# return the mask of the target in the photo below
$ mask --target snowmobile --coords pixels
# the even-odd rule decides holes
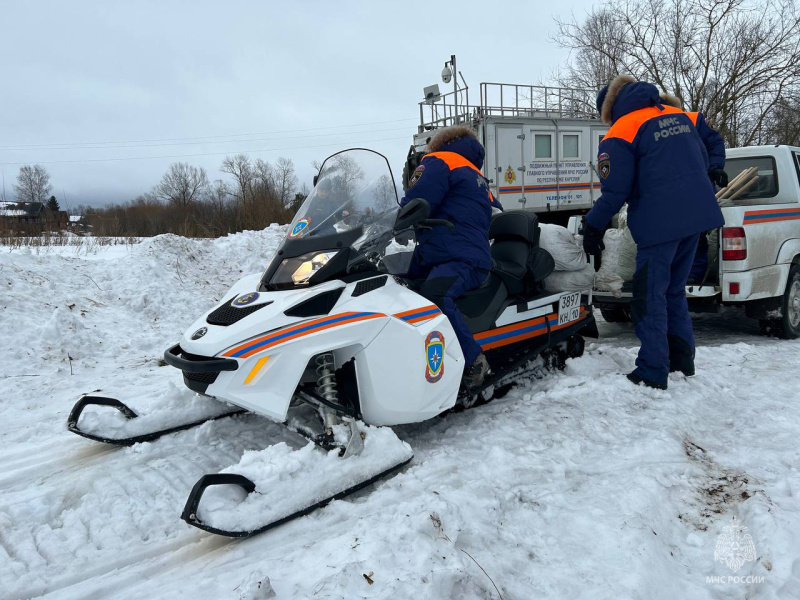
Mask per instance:
[[[461,387],[465,360],[451,324],[439,307],[418,293],[419,283],[404,278],[415,250],[414,233],[426,228],[453,227],[448,221],[429,218],[430,206],[420,198],[400,207],[397,187],[386,157],[368,149],[351,149],[332,155],[322,165],[313,190],[298,211],[285,238],[264,273],[244,277],[233,286],[222,303],[202,315],[164,355],[165,362],[181,371],[187,388],[220,401],[220,410],[209,417],[130,437],[92,433],[78,426],[83,409],[94,405],[115,407],[129,421],[138,415],[120,400],[89,395],[79,400],[68,419],[68,428],[79,435],[113,444],[132,444],[246,411],[277,420],[314,443],[295,451],[278,444],[258,453],[248,453],[234,469],[201,477],[190,493],[181,517],[193,526],[221,535],[243,537],[267,530],[368,485],[407,464],[413,456],[410,446],[396,437],[390,426],[418,423],[450,411],[465,409],[488,401],[510,386],[522,368],[545,355],[556,366],[583,353],[583,336],[598,337],[591,306],[591,291],[555,294],[543,292],[542,281],[554,268],[553,258],[538,245],[539,232],[536,214],[528,211],[508,211],[493,216],[490,232],[493,267],[483,285],[458,299],[459,306],[491,366],[485,382],[475,390]]]

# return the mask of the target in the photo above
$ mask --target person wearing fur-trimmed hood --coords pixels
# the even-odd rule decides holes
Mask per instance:
[[[413,199],[419,198],[427,201],[431,207],[430,218],[447,220],[454,225],[454,230],[439,225],[419,234],[417,248],[408,276],[413,279],[425,279],[419,293],[438,304],[453,326],[465,359],[465,385],[471,389],[481,384],[488,370],[488,363],[454,301],[466,292],[481,286],[492,266],[488,236],[493,206],[502,208],[489,192],[488,181],[481,172],[485,152],[474,131],[468,126],[452,126],[438,131],[428,143],[427,152],[408,180],[410,186],[401,202],[403,206]]]
[[[597,167],[601,184],[601,196],[585,218],[584,247],[588,254],[597,255],[603,250],[603,233],[612,217],[627,202],[629,228],[638,248],[631,313],[641,345],[634,371],[627,376],[633,383],[666,390],[670,371],[679,371],[688,376],[694,375],[694,338],[685,293],[685,288],[701,232],[722,226],[724,221],[707,173],[709,166],[708,154],[690,116],[681,110],[663,103],[655,86],[621,74],[599,92],[596,105],[603,122],[611,126],[599,145]]]

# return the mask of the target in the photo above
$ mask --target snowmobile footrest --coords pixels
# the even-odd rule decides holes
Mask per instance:
[[[106,406],[115,408],[123,414],[128,420],[137,418],[138,414],[121,401],[113,398],[99,396],[87,395],[78,400],[70,412],[67,421],[67,429],[76,434],[91,440],[115,445],[128,446],[138,443],[152,441],[165,435],[198,426],[206,422],[247,412],[243,409],[238,409],[215,416],[135,436],[124,438],[114,438],[88,432],[81,430],[78,426],[78,422],[84,409],[89,406]]]

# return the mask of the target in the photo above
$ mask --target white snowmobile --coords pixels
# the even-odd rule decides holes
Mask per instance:
[[[92,405],[115,407],[130,421],[137,413],[118,400],[90,395],[79,400],[68,418],[68,429],[93,440],[125,445],[149,440],[212,420],[247,411],[278,420],[314,443],[293,452],[281,443],[258,453],[247,453],[234,472],[206,475],[194,485],[181,517],[192,525],[217,534],[242,537],[269,529],[365,486],[410,462],[412,449],[385,426],[418,423],[451,410],[467,408],[499,396],[529,362],[544,355],[554,367],[583,353],[583,336],[598,337],[590,303],[590,291],[559,294],[544,293],[540,283],[553,269],[553,258],[537,245],[539,233],[535,213],[513,210],[494,216],[490,231],[494,266],[483,286],[462,296],[457,302],[491,366],[483,386],[468,390],[460,387],[465,363],[451,324],[438,307],[415,291],[419,284],[403,278],[414,251],[413,233],[421,228],[454,227],[447,221],[428,219],[430,209],[424,200],[414,200],[400,210],[397,189],[386,157],[367,149],[350,149],[327,158],[315,180],[315,188],[298,211],[287,236],[264,273],[246,276],[234,285],[221,304],[200,317],[164,355],[166,362],[182,371],[186,387],[237,408],[221,408],[208,417],[129,437],[87,431],[78,427],[82,411]],[[230,491],[240,488],[248,495],[242,500]],[[200,505],[205,491],[216,486]]]

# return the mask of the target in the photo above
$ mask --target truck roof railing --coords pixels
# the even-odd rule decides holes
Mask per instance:
[[[419,133],[430,130],[457,124],[473,124],[488,117],[524,117],[567,118],[583,120],[595,120],[599,119],[595,106],[596,90],[585,88],[575,88],[487,82],[482,82],[480,86],[480,105],[469,104],[469,89],[466,84],[457,90],[443,94],[434,100],[420,102],[420,118]]]

